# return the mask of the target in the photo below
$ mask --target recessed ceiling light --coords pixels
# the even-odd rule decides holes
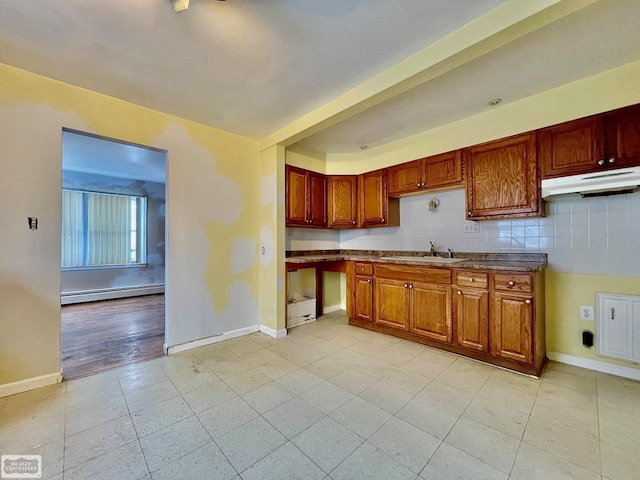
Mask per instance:
[[[501,103],[502,101],[502,99],[498,98],[494,99],[493,99],[488,102],[488,105],[493,106],[495,106]]]
[[[364,144],[363,144],[358,147],[362,150],[366,150],[368,147],[368,145]]]

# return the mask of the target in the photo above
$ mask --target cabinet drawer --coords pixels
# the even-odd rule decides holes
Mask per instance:
[[[533,284],[532,276],[528,274],[497,273],[496,273],[494,276],[494,288],[498,290],[514,292],[531,293]]]
[[[382,278],[402,280],[403,281],[420,281],[428,283],[445,284],[451,284],[452,272],[449,270],[417,266],[412,267],[388,264],[390,265],[375,265],[375,275]]]
[[[460,287],[464,287],[479,288],[488,289],[488,273],[483,272],[465,271],[456,272],[456,284]]]
[[[373,273],[373,265],[368,263],[364,263],[356,262],[355,265],[355,274],[358,275],[372,275]]]

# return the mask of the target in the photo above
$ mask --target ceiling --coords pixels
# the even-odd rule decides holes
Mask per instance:
[[[192,0],[188,10],[176,15],[169,0],[110,0],[102,3],[82,0],[48,0],[44,2],[0,2],[0,63],[5,63],[144,106],[255,139],[264,139],[318,108],[329,104],[347,91],[363,87],[373,76],[385,74],[400,62],[442,40],[448,34],[475,25],[481,17],[499,7],[520,8],[519,0],[233,0],[226,1]],[[637,0],[559,1],[580,6],[573,13],[440,74],[386,100],[350,117],[351,112],[341,116],[342,122],[298,136],[303,146],[327,153],[359,152],[359,145],[380,146],[487,110],[487,100],[502,97],[504,104],[640,59],[640,11]],[[535,0],[540,6],[554,2]]]
[[[193,0],[187,11],[176,15],[169,0],[49,0],[43,1],[0,1],[0,62],[14,66],[164,112],[253,138],[260,139],[325,103],[501,4],[507,0],[231,0],[227,1]]]
[[[129,179],[160,183],[165,183],[166,175],[166,152],[136,145],[109,140],[94,136],[67,131],[63,131],[62,152],[62,166],[63,170],[102,175],[118,178]]]

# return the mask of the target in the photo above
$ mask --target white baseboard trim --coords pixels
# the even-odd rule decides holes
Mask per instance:
[[[31,390],[55,384],[61,383],[63,379],[62,372],[61,372],[35,377],[11,383],[0,385],[0,398],[25,392]]]
[[[259,331],[259,327],[257,325],[251,326],[200,339],[171,346],[166,346],[166,353],[170,355],[195,348],[211,344],[257,332]]]
[[[604,373],[636,380],[640,380],[640,369],[636,369],[632,368],[580,357],[556,352],[551,352],[547,351],[547,357],[551,360]]]
[[[157,284],[159,285],[134,287],[117,288],[98,290],[79,292],[68,292],[61,295],[61,305],[66,305],[71,304],[114,299],[165,293],[165,284]]]
[[[341,310],[342,310],[342,308],[340,304],[336,305],[324,307],[323,308],[323,314],[326,314]]]
[[[274,338],[282,338],[286,336],[287,334],[287,329],[276,330],[271,328],[264,325],[260,325],[260,332],[264,333]]]

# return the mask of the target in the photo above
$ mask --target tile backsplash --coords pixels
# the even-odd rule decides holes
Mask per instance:
[[[549,268],[555,271],[576,273],[627,276],[640,276],[640,193],[585,199],[576,194],[553,197],[547,204],[547,217],[540,218],[469,222],[465,220],[465,197],[463,189],[402,198],[400,204],[401,227],[336,231],[290,228],[287,237],[287,250],[296,250],[339,248],[346,249],[429,250],[429,240],[434,242],[438,251],[446,250],[474,252],[540,252],[548,254]],[[441,202],[436,211],[429,211],[429,201],[436,198]],[[478,226],[478,232],[465,232],[465,224]]]

